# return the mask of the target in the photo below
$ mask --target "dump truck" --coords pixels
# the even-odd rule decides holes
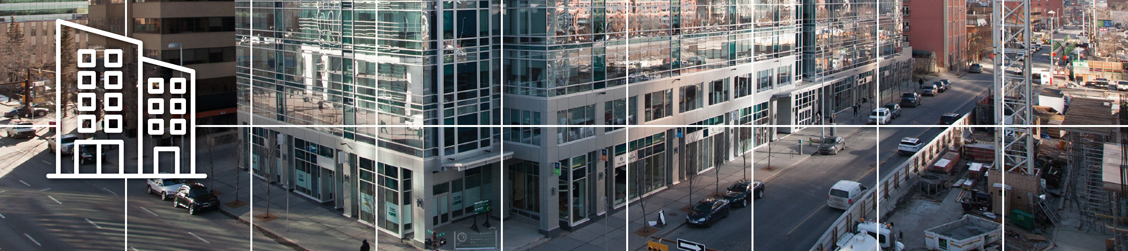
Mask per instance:
[[[896,251],[900,251],[904,250],[904,245],[895,239],[893,233],[893,225],[888,223],[882,224],[872,221],[861,220],[856,224],[853,232],[847,234],[836,243],[836,251],[850,251],[871,250],[876,251],[881,250]]]
[[[978,250],[985,250],[989,247],[1000,242],[1001,230],[1000,225],[993,221],[980,217],[966,214],[959,220],[951,222],[929,229],[925,231],[925,243],[927,248],[931,250],[965,251]]]

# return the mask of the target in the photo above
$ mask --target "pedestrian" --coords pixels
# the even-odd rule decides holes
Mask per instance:
[[[366,238],[364,241],[363,239],[362,245],[360,249],[362,251],[370,251],[371,249],[370,245],[367,241]]]
[[[859,106],[856,102],[852,107],[853,109],[854,117],[856,118],[858,116],[858,112]]]
[[[919,78],[921,79],[918,79],[918,83],[919,87],[923,88],[923,84],[924,84],[923,78]]]

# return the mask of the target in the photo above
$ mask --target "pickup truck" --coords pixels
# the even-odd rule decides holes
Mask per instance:
[[[61,146],[57,146],[54,136],[48,140],[49,145],[49,149],[53,152],[57,150],[62,151],[60,152],[64,155],[74,154],[74,141],[78,140],[80,136],[73,134],[69,134],[61,136],[61,143],[60,141]]]

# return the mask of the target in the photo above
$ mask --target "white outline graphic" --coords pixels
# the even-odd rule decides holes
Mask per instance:
[[[106,38],[131,44],[137,48],[133,54],[137,55],[136,86],[156,80],[160,82],[162,95],[165,80],[161,78],[142,79],[143,65],[162,67],[181,72],[188,76],[181,78],[169,78],[186,88],[178,88],[175,93],[188,95],[177,101],[183,107],[176,112],[186,112],[186,114],[167,114],[163,118],[159,116],[147,121],[145,116],[139,116],[135,122],[138,129],[135,133],[137,148],[137,173],[125,173],[125,140],[115,139],[75,140],[75,147],[82,145],[98,145],[96,152],[96,173],[80,173],[78,162],[80,158],[74,158],[74,173],[62,173],[62,151],[55,151],[56,172],[45,176],[49,179],[131,179],[164,178],[199,179],[207,178],[206,174],[196,174],[196,150],[184,148],[194,148],[196,140],[195,129],[196,125],[190,117],[196,113],[196,103],[195,90],[196,70],[142,56],[143,41],[63,20],[55,20],[56,30],[61,30],[64,26],[102,36]],[[179,146],[152,146],[152,173],[145,173],[144,141],[147,137],[141,132],[151,129],[148,125],[154,122],[163,125],[166,118],[175,120],[181,127],[177,132],[181,135],[188,134],[185,142],[191,142],[191,147],[186,144]],[[93,90],[99,81],[109,90],[120,90],[123,86],[122,72],[106,71],[107,77],[102,81],[96,79],[97,72],[91,71],[79,71],[79,90]],[[101,173],[102,163],[101,154],[103,145],[116,145],[118,149],[118,173]],[[119,68],[124,66],[124,49],[105,49],[103,62],[105,68]],[[88,49],[79,49],[76,58],[79,68],[93,68],[97,66],[98,50]],[[174,173],[159,173],[159,152],[173,152],[175,158]],[[121,133],[126,124],[121,114],[105,114],[106,124],[111,120],[117,121],[116,127],[105,126],[107,133]],[[146,110],[145,93],[153,94],[151,84],[143,88],[138,88],[136,99],[140,110]],[[113,108],[105,111],[120,112],[125,101],[123,95],[115,93],[109,96],[119,100]],[[181,154],[184,150],[189,152],[187,163],[188,173],[181,173]],[[85,128],[79,123],[79,133],[93,133],[97,129],[96,122]],[[61,62],[60,36],[56,36],[55,62]],[[61,74],[56,74],[55,82],[57,90],[62,84]],[[60,129],[62,120],[61,113],[56,113],[55,121],[61,121],[55,128]],[[98,105],[96,101],[80,111],[92,110]],[[95,115],[83,114],[75,117],[92,120]],[[56,111],[62,111],[63,105],[56,103]],[[61,137],[56,137],[54,144],[61,145]],[[61,72],[62,63],[56,65],[56,72]],[[56,100],[61,100],[61,92],[56,92]],[[80,97],[90,98],[88,94],[79,93]],[[90,61],[82,62],[88,56]],[[166,112],[170,109],[160,109]]]

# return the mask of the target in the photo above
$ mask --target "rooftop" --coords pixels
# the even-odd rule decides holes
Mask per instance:
[[[1113,132],[1112,126],[1117,125],[1115,113],[1112,108],[1115,103],[1114,101],[1088,98],[1073,98],[1067,110],[1061,127],[1069,129],[1063,129],[1070,132],[1081,132],[1094,134],[1109,135]],[[1075,125],[1086,126],[1098,126],[1098,125],[1111,126],[1108,128],[1076,127],[1070,127]]]

